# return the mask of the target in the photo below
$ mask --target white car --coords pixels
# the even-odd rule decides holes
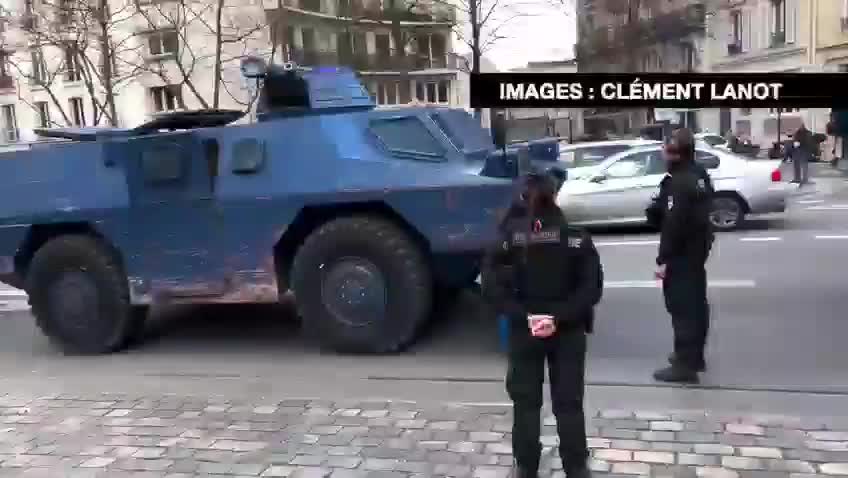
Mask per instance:
[[[613,140],[570,144],[566,142],[560,143],[560,153],[558,163],[567,170],[567,180],[578,179],[589,175],[605,160],[613,155],[633,148],[661,144],[657,141],[641,139],[627,139],[625,140]]]
[[[729,150],[729,146],[728,142],[725,138],[720,135],[713,133],[699,133],[694,135],[696,140],[700,141],[713,148]]]
[[[647,222],[645,210],[666,174],[666,169],[661,145],[652,145],[628,150],[611,156],[596,167],[590,176],[565,182],[558,194],[557,202],[571,224],[588,226],[599,225],[641,225]],[[792,187],[781,179],[780,161],[762,160],[750,160],[720,149],[714,149],[700,143],[696,148],[696,160],[707,169],[712,179],[715,195],[711,220],[717,230],[731,230],[740,226],[746,217],[753,215],[784,212]]]

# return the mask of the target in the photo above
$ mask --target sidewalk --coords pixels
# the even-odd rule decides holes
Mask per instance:
[[[506,478],[510,472],[510,408],[503,405],[419,405],[409,402],[336,402],[300,399],[269,403],[242,403],[170,396],[142,397],[93,394],[85,397],[63,396],[33,398],[0,397],[0,477],[186,478],[194,476],[337,477],[445,477]],[[785,417],[722,417],[689,412],[608,411],[595,414],[589,424],[596,476],[711,477],[767,477],[848,476],[848,431],[832,430],[823,422]],[[554,448],[556,440],[552,417],[546,416],[542,440],[545,447],[542,476],[562,476]]]

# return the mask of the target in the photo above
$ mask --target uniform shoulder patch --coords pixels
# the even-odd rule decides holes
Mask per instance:
[[[583,242],[583,238],[581,237],[569,237],[568,240],[568,246],[574,248],[580,248]]]

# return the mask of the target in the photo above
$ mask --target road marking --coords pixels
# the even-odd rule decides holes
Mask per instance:
[[[19,290],[0,290],[0,297],[26,297],[27,295],[25,291]]]
[[[808,210],[818,211],[835,210],[848,210],[848,204],[833,204],[835,205],[821,206],[814,206],[805,208]]]
[[[658,240],[641,240],[637,241],[616,241],[600,242],[596,243],[596,246],[617,246],[640,245],[657,245],[661,242]]]
[[[800,204],[820,204],[826,201],[819,199],[815,199],[817,200],[802,200],[797,202]]]
[[[0,312],[6,312],[27,310],[31,309],[27,301],[28,300],[12,300],[6,301],[0,300]]]
[[[744,237],[739,239],[740,241],[745,242],[760,242],[779,241],[783,239],[780,237],[773,236],[771,237]]]
[[[816,239],[827,240],[837,240],[848,239],[848,235],[817,235],[813,237]]]
[[[661,282],[656,280],[645,280],[643,281],[605,281],[604,288],[662,288]],[[752,280],[708,280],[708,287],[713,288],[756,288],[756,282]]]

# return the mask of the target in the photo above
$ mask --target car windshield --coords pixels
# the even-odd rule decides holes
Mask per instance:
[[[575,147],[563,150],[560,154],[560,161],[564,163],[566,167],[573,168],[595,166],[601,163],[608,158],[613,155],[630,149],[632,146],[624,144],[606,145]]]

